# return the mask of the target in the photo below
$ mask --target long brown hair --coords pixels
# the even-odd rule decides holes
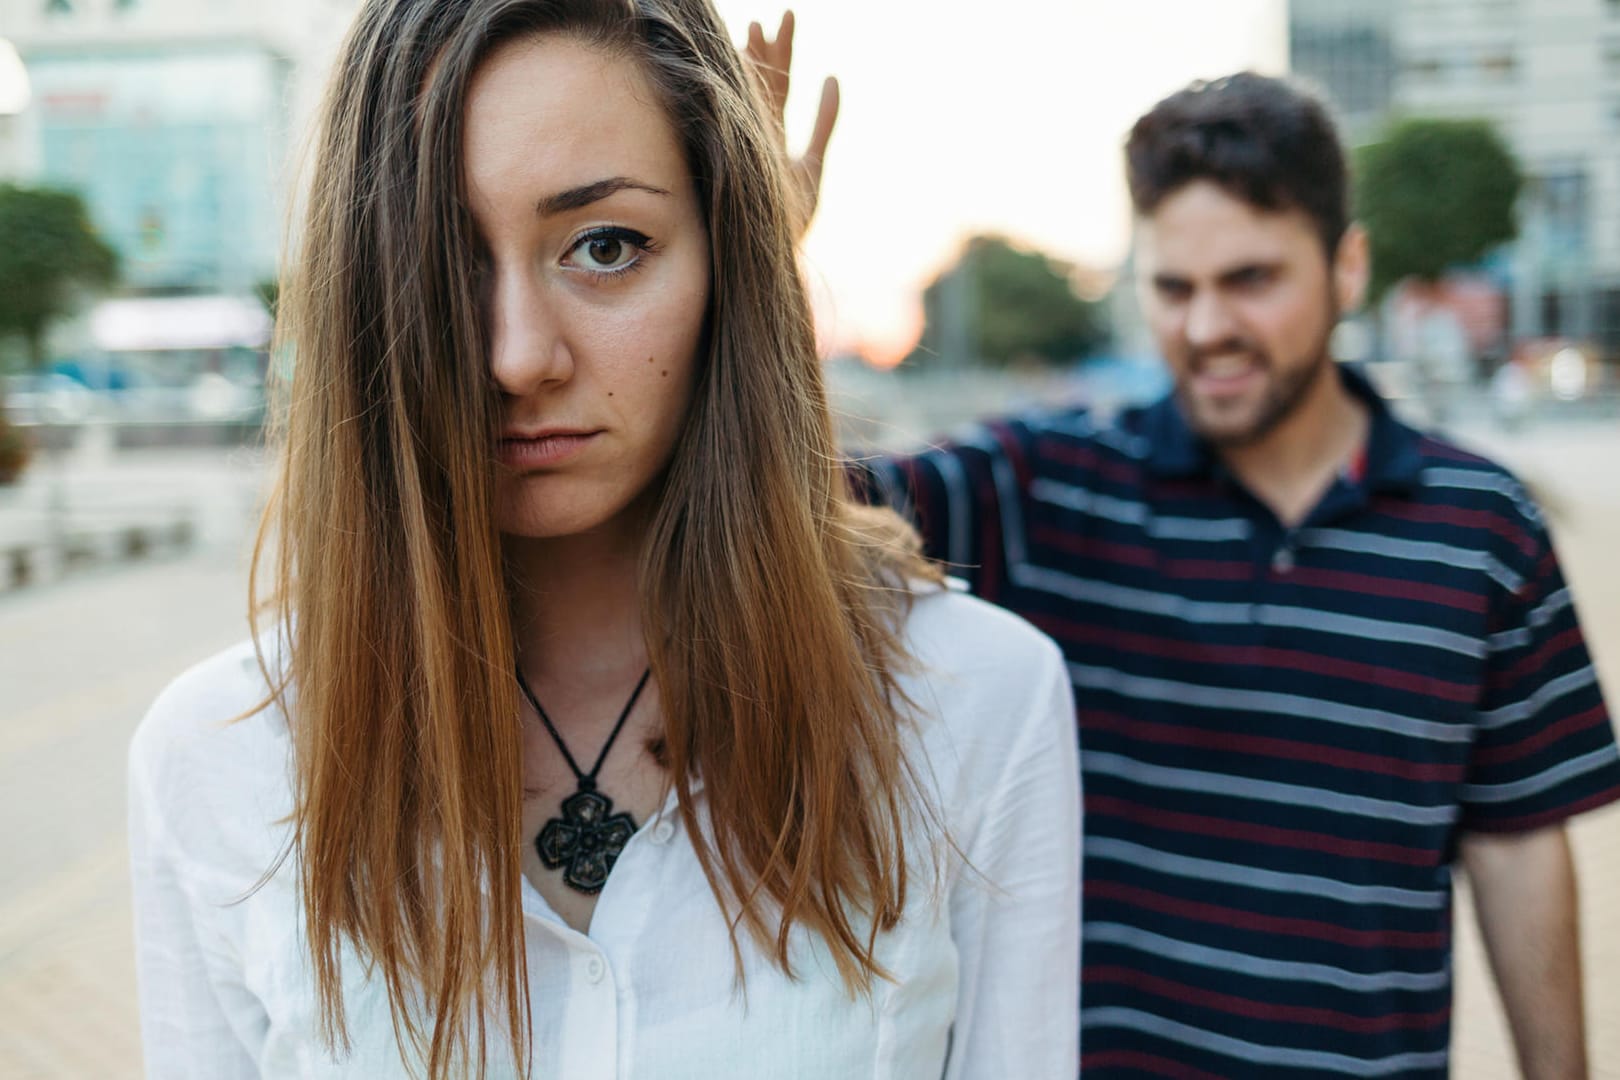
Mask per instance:
[[[928,575],[911,534],[892,516],[851,505],[827,410],[770,121],[709,0],[368,0],[347,40],[328,91],[300,244],[283,290],[280,347],[295,358],[282,426],[283,464],[254,563],[268,562],[286,656],[272,694],[290,718],[296,764],[294,846],[323,1033],[332,1048],[347,1048],[340,956],[351,945],[387,985],[396,1036],[437,1077],[487,1068],[486,1022],[500,1025],[520,1066],[530,1051],[520,888],[522,774],[508,586],[494,519],[493,460],[500,397],[486,368],[488,339],[471,273],[476,245],[461,173],[462,115],[468,80],[495,45],[529,34],[565,33],[643,66],[684,144],[711,236],[711,304],[693,401],[643,548],[643,627],[661,700],[670,779],[705,874],[734,931],[757,940],[786,972],[793,926],[821,936],[852,994],[881,976],[874,941],[901,916],[907,890],[905,830],[922,798],[904,756],[900,628],[908,575]],[[699,773],[712,844],[698,826],[693,783]]]

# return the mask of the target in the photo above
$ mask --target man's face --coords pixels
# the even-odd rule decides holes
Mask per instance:
[[[1298,408],[1331,366],[1327,343],[1342,309],[1357,302],[1364,279],[1364,244],[1358,229],[1350,233],[1331,264],[1310,218],[1299,210],[1262,211],[1209,181],[1195,181],[1174,192],[1137,223],[1136,254],[1138,284],[1147,321],[1174,377],[1177,398],[1190,427],[1219,447],[1241,447],[1259,442]]]

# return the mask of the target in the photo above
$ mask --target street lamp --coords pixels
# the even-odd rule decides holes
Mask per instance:
[[[26,108],[30,99],[30,87],[26,69],[14,46],[4,38],[0,38],[0,116],[16,115]]]

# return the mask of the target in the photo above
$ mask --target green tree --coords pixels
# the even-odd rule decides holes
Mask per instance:
[[[941,356],[965,357],[993,366],[1033,362],[1067,364],[1098,348],[1108,337],[1103,305],[1082,298],[1075,292],[1071,267],[1038,252],[1021,249],[1000,236],[975,236],[968,241],[958,261],[927,285],[923,297],[925,320],[923,333],[908,362],[926,364]]]
[[[25,187],[3,182],[0,186],[0,335],[14,334],[22,336],[30,365],[38,369],[45,364],[45,334],[52,321],[72,312],[78,290],[109,286],[117,279],[117,254],[96,235],[82,200],[76,193],[44,187]]]
[[[1435,282],[1449,269],[1476,263],[1494,248],[1517,237],[1514,207],[1523,183],[1523,174],[1512,152],[1490,122],[1472,120],[1405,119],[1393,123],[1377,141],[1356,151],[1357,216],[1369,233],[1372,261],[1369,301],[1375,305],[1395,286],[1409,278]]]

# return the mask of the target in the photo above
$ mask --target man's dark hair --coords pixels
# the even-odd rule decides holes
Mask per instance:
[[[1266,211],[1300,210],[1311,219],[1331,260],[1348,225],[1348,182],[1344,151],[1333,121],[1322,99],[1298,82],[1245,72],[1212,81],[1197,81],[1161,101],[1135,123],[1126,144],[1127,174],[1132,201],[1138,214],[1150,216],[1165,199],[1192,181],[1207,180],[1255,207]]]

